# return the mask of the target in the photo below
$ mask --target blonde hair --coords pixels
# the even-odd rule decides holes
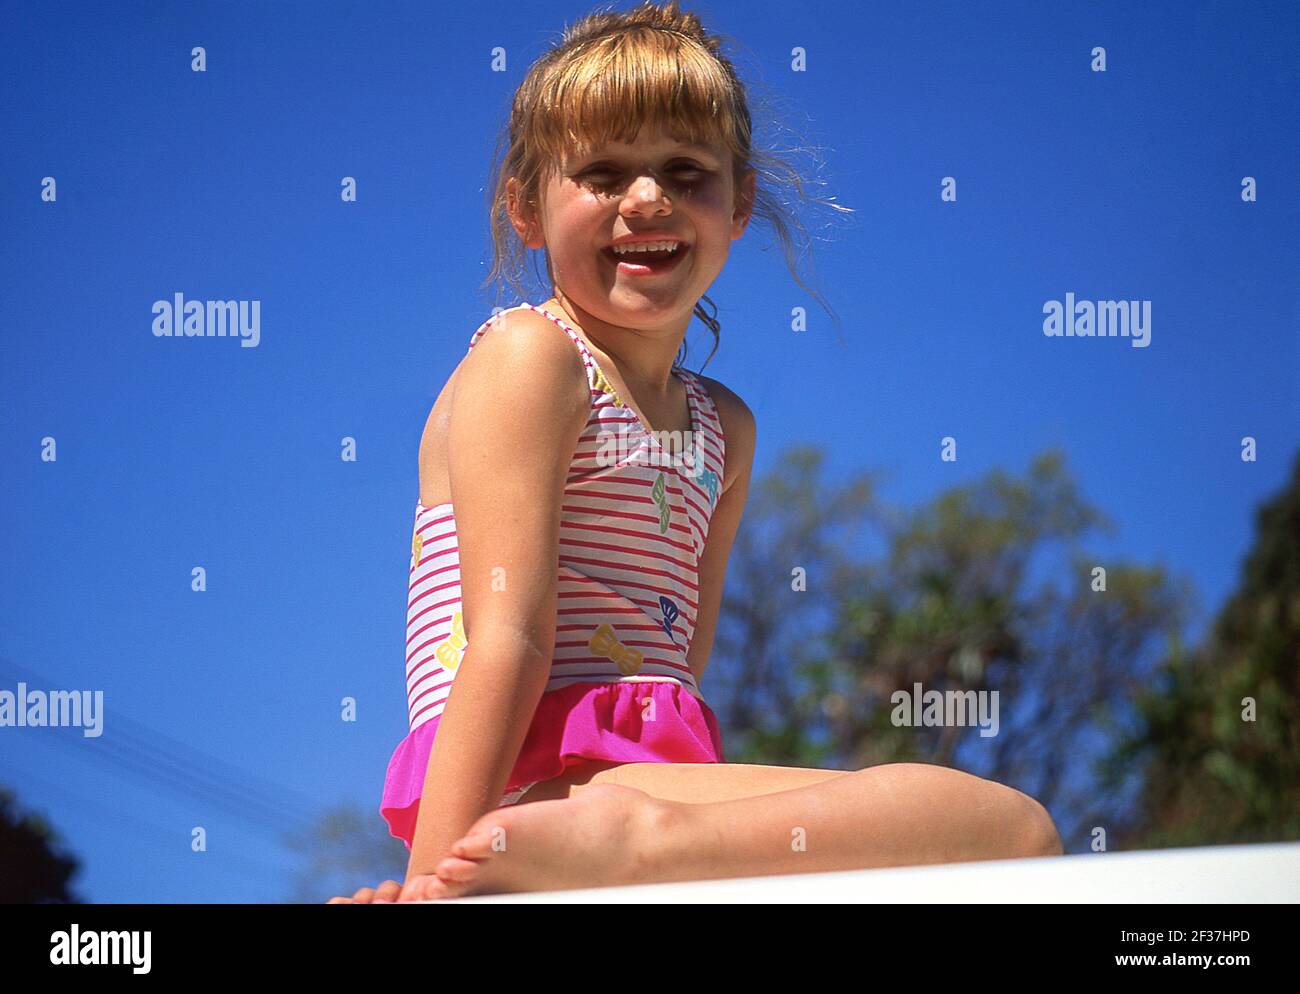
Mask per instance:
[[[491,221],[492,266],[482,286],[498,283],[498,304],[507,283],[521,299],[527,296],[522,280],[527,252],[511,222],[507,207],[507,180],[516,178],[521,199],[529,211],[539,210],[543,181],[568,152],[588,150],[612,142],[631,142],[644,125],[652,132],[663,131],[689,142],[716,142],[730,148],[737,196],[744,176],[757,174],[752,216],[768,223],[781,241],[788,268],[796,282],[838,320],[821,295],[803,282],[795,264],[796,242],[801,252],[808,239],[807,229],[767,187],[790,186],[804,199],[848,214],[852,209],[804,194],[805,180],[796,168],[772,151],[755,146],[748,95],[730,60],[722,54],[722,37],[705,32],[697,15],[681,11],[677,0],[658,6],[647,0],[629,12],[593,12],[565,30],[560,41],[538,58],[515,93],[508,121],[498,140],[488,195]],[[716,304],[703,295],[693,311],[715,336],[711,359],[721,340]]]

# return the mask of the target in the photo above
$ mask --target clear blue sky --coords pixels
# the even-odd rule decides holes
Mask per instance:
[[[166,736],[202,754],[171,756],[239,791],[254,778],[280,826],[344,801],[377,809],[385,762],[406,728],[403,657],[406,582],[420,434],[429,406],[490,304],[477,290],[487,257],[482,196],[493,140],[514,88],[547,41],[588,9],[579,3],[361,4],[7,5],[0,45],[0,463],[4,469],[0,656],[40,674],[51,688],[103,689],[110,713],[104,737],[83,740],[75,730],[0,729],[0,779],[47,817],[86,864],[75,885],[94,901],[280,900],[296,858],[252,821],[170,786],[129,777],[106,753]],[[709,295],[722,306],[723,345],[706,370],[745,397],[760,421],[759,474],[788,443],[822,443],[836,475],[876,468],[890,473],[886,498],[910,506],[998,466],[1020,473],[1037,451],[1061,445],[1087,497],[1116,518],[1120,531],[1093,547],[1189,576],[1209,616],[1235,584],[1257,504],[1281,487],[1300,440],[1300,204],[1300,16],[1294,3],[727,3],[697,4],[707,24],[741,41],[741,68],[781,97],[808,139],[825,147],[827,190],[859,213],[816,251],[817,280],[845,320],[843,339],[791,280],[766,230],[750,229]],[[261,343],[153,337],[151,304],[180,292],[191,298],[261,300]],[[1043,337],[1042,305],[1065,296],[1151,300],[1152,343]],[[687,365],[698,369],[710,342],[697,326]],[[810,332],[787,330],[794,305],[809,305]],[[189,853],[191,826],[207,827],[209,853]],[[958,438],[959,462],[938,461],[942,436]],[[1239,460],[1241,436],[1258,438],[1259,462]],[[357,177],[358,203],[340,202],[341,177]],[[1092,47],[1106,47],[1108,72],[1088,71]],[[939,202],[942,177],[957,178],[958,202]],[[340,699],[357,698],[359,721],[339,721]],[[1241,177],[1257,178],[1258,203],[1241,202]],[[189,50],[207,48],[207,73],[191,73]],[[190,591],[192,566],[207,567],[208,591]],[[339,460],[341,437],[357,439],[358,461]],[[793,47],[807,49],[808,72],[789,71]],[[57,463],[40,461],[43,437],[57,438]],[[489,71],[494,46],[507,50],[508,72]],[[44,176],[57,179],[57,203],[39,199]]]

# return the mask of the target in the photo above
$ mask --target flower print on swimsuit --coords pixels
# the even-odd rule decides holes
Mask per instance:
[[[697,444],[694,448],[694,465],[691,476],[701,480],[709,493],[709,501],[711,510],[716,503],[719,483],[717,475],[714,471],[705,469],[703,449]]]
[[[676,644],[672,629],[673,622],[679,617],[680,611],[672,600],[662,594],[659,598],[659,604],[662,614],[661,624],[666,633],[675,646]]]
[[[651,498],[659,508],[660,524],[660,533],[667,533],[671,514],[671,509],[666,496],[666,475],[661,471],[657,476],[651,491]]]

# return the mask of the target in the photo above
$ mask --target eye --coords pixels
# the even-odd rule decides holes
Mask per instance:
[[[612,167],[600,165],[591,168],[579,174],[576,178],[599,184],[611,183],[618,174]],[[704,170],[691,163],[679,163],[670,167],[668,171],[683,182],[694,182],[704,175]]]

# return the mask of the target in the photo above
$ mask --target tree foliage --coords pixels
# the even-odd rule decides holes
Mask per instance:
[[[871,473],[834,485],[821,479],[821,452],[804,447],[787,452],[769,475],[755,483],[728,570],[727,596],[705,692],[721,719],[728,761],[854,769],[895,761],[952,765],[1015,787],[1039,799],[1053,814],[1069,851],[1086,850],[1098,825],[1131,846],[1297,838],[1297,630],[1300,626],[1300,484],[1260,513],[1261,534],[1242,589],[1226,606],[1211,648],[1188,652],[1181,637],[1195,598],[1190,584],[1158,565],[1134,562],[1098,544],[1114,524],[1082,497],[1057,450],[1039,455],[1020,478],[998,469],[907,510],[885,506]],[[920,685],[926,690],[998,694],[998,734],[983,736],[973,722],[917,728],[897,721],[892,696]],[[1257,700],[1258,721],[1244,724],[1239,713],[1245,696]]]
[[[79,870],[78,860],[63,852],[54,831],[39,814],[19,812],[14,792],[0,786],[0,902],[13,904],[50,903],[80,903],[81,899],[69,888],[70,880]]]
[[[1300,589],[1300,460],[1297,456],[1287,488],[1256,511],[1256,541],[1245,560],[1239,587],[1224,605],[1205,644],[1190,651],[1170,653],[1153,685],[1138,695],[1139,727],[1119,740],[1102,769],[1110,785],[1136,779],[1144,802],[1124,828],[1124,842],[1134,848],[1295,840],[1300,837]]]

